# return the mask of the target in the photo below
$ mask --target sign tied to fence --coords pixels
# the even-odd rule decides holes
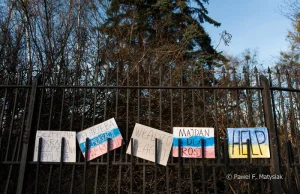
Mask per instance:
[[[42,143],[40,153],[41,151],[41,156],[40,161],[43,162],[60,162],[61,156],[61,152],[62,144],[61,146],[62,138],[65,138],[65,142],[63,154],[63,161],[66,162],[76,162],[76,132],[66,131],[37,131],[36,136],[34,152],[34,161],[38,161],[38,155],[39,139],[42,138]]]
[[[247,152],[247,139],[251,140],[250,141],[250,154],[252,158],[270,158],[269,139],[268,132],[267,128],[228,128],[227,130],[228,144],[228,149],[229,157],[232,158],[247,158],[248,153]]]
[[[154,162],[155,162],[155,155],[157,155],[157,161],[160,164],[166,166],[169,156],[172,144],[172,134],[167,133],[147,126],[136,123],[132,136],[133,141],[132,143],[132,139],[129,143],[128,148],[126,153],[129,154]],[[157,150],[157,154],[155,152],[155,139],[159,140],[158,141]],[[131,144],[133,144],[133,153],[131,153]]]
[[[202,158],[202,149],[204,149],[204,157],[207,158],[215,158],[215,153],[214,132],[214,128],[189,127],[174,127],[173,130],[173,157],[178,157],[179,153],[178,154],[179,144],[177,143],[180,143],[181,155],[181,157],[190,158]],[[204,145],[202,148],[202,141],[204,141]]]
[[[107,153],[107,146],[108,138],[110,138],[110,147],[109,145],[110,150],[109,151],[113,150],[121,146],[122,142],[122,137],[119,129],[114,118],[112,118],[100,124],[99,124],[86,129],[77,133],[77,138],[79,145],[79,146],[85,158],[85,152],[88,151],[87,158],[88,161]],[[88,148],[86,148],[86,140],[88,137]]]

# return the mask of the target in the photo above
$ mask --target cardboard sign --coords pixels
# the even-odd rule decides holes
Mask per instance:
[[[39,139],[42,138],[41,153],[41,162],[60,162],[61,158],[61,144],[63,136],[65,139],[64,152],[64,156],[63,161],[66,162],[76,162],[76,132],[66,131],[37,131],[36,136],[34,152],[34,161],[37,161],[38,157],[38,153]]]
[[[110,139],[110,151],[115,149],[121,146],[122,142],[122,137],[119,129],[114,118],[112,118],[100,124],[99,124],[86,129],[82,131],[78,132],[76,136],[79,144],[79,146],[82,152],[84,157],[85,157],[85,152],[88,151],[87,161],[88,159],[88,161],[93,159],[106,153],[107,153],[107,142],[109,137]],[[88,144],[88,148],[86,150],[86,138],[89,138]]]
[[[178,149],[179,147],[179,142],[180,140],[181,156],[181,157],[188,158],[202,158],[202,149],[205,149],[204,150],[204,158],[215,158],[215,151],[214,132],[214,128],[210,128],[190,127],[174,127],[173,130],[173,157],[178,157],[179,155]],[[204,147],[202,148],[201,141],[204,140]]]
[[[157,151],[158,151],[157,156],[157,160],[159,164],[166,166],[169,156],[172,144],[172,134],[167,133],[147,126],[136,123],[133,133],[131,138],[133,138],[133,153],[131,153],[131,146],[132,142],[130,141],[126,154],[132,154],[140,158],[155,162],[155,141],[156,137],[158,140]]]
[[[251,140],[250,141],[250,152],[251,158],[270,158],[269,141],[268,132],[267,128],[228,128],[227,130],[228,144],[228,149],[229,157],[232,158],[247,158],[247,139]]]

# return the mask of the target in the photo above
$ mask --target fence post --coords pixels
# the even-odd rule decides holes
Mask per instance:
[[[272,111],[270,89],[269,85],[268,80],[265,76],[261,75],[260,77],[260,81],[261,85],[263,88],[262,92],[265,121],[266,126],[269,130],[270,138],[270,149],[271,153],[270,164],[271,165],[270,170],[271,175],[280,175],[280,171],[278,147],[277,142],[278,144],[277,138],[278,138],[275,130]],[[272,179],[272,193],[282,193],[281,189],[281,180],[279,179]]]
[[[35,77],[32,82],[32,86],[31,90],[30,99],[28,110],[27,120],[26,123],[26,127],[23,134],[22,141],[23,145],[22,146],[22,152],[20,164],[19,174],[17,188],[17,192],[15,193],[19,194],[23,193],[23,187],[24,179],[26,168],[28,152],[28,148],[30,140],[30,135],[32,127],[32,122],[34,114],[34,109],[36,101],[36,97],[38,81],[38,77]]]

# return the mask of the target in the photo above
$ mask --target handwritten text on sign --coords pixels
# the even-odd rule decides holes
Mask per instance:
[[[41,155],[41,162],[60,162],[61,156],[61,144],[63,136],[65,139],[64,152],[64,156],[63,161],[66,162],[76,162],[76,132],[66,131],[37,131],[36,136],[34,152],[34,161],[37,161],[38,157],[39,138],[42,138]]]
[[[121,146],[122,142],[122,137],[118,127],[114,118],[110,119],[97,125],[91,127],[82,131],[77,133],[77,139],[79,143],[80,148],[85,158],[85,153],[88,149],[88,156],[87,161],[91,160],[106,153],[107,153],[107,142],[109,137],[110,139],[110,151],[115,149]],[[86,138],[89,138],[88,147],[86,150],[86,146]]]
[[[147,126],[136,123],[133,133],[131,138],[133,138],[133,155],[150,161],[155,162],[155,141],[156,137],[158,139],[157,154],[157,160],[159,164],[166,166],[169,156],[172,144],[172,134],[167,133]],[[132,142],[130,141],[126,154],[132,154],[131,151],[131,144]]]
[[[269,141],[268,133],[267,128],[228,128],[227,130],[228,142],[228,149],[229,157],[232,158],[247,158],[247,139],[251,140],[250,141],[250,153],[252,158],[270,158]]]
[[[174,157],[178,157],[178,148],[179,148],[178,144],[180,140],[181,156],[181,157],[190,158],[202,158],[202,148],[201,141],[204,140],[204,157],[207,158],[215,158],[215,153],[214,132],[214,128],[210,128],[190,127],[174,127],[173,130],[173,155]]]

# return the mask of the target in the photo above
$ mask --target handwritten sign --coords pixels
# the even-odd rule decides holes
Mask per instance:
[[[36,136],[34,152],[34,161],[37,161],[38,157],[38,155],[39,139],[42,138],[41,153],[41,162],[60,162],[61,156],[61,144],[63,136],[65,139],[64,152],[64,156],[63,161],[66,162],[76,162],[76,132],[66,131],[37,131]]]
[[[157,151],[158,151],[157,156],[157,160],[159,164],[166,166],[169,156],[172,144],[172,134],[167,133],[147,126],[136,123],[133,133],[131,138],[133,138],[133,153],[131,153],[131,146],[132,142],[130,141],[128,148],[126,153],[129,154],[134,154],[133,155],[150,161],[155,162],[155,141],[156,137],[158,140]]]
[[[214,132],[214,128],[210,128],[190,127],[174,127],[173,130],[173,156],[178,158],[178,154],[179,142],[180,140],[181,156],[181,157],[188,158],[202,158],[202,149],[205,149],[204,150],[204,158],[215,158],[215,153]],[[202,148],[201,141],[204,140],[204,147]]]
[[[247,139],[251,140],[250,141],[250,153],[252,158],[270,158],[269,141],[268,131],[267,128],[227,128],[228,145],[228,149],[229,157],[232,158],[247,158]]]
[[[86,129],[76,134],[79,145],[79,146],[85,158],[85,152],[88,151],[87,158],[88,161],[107,153],[107,142],[109,137],[111,139],[110,144],[110,151],[115,149],[121,146],[122,142],[122,137],[119,129],[114,118],[112,118],[108,120],[99,124]],[[86,138],[89,138],[88,144],[88,148],[86,150]]]

